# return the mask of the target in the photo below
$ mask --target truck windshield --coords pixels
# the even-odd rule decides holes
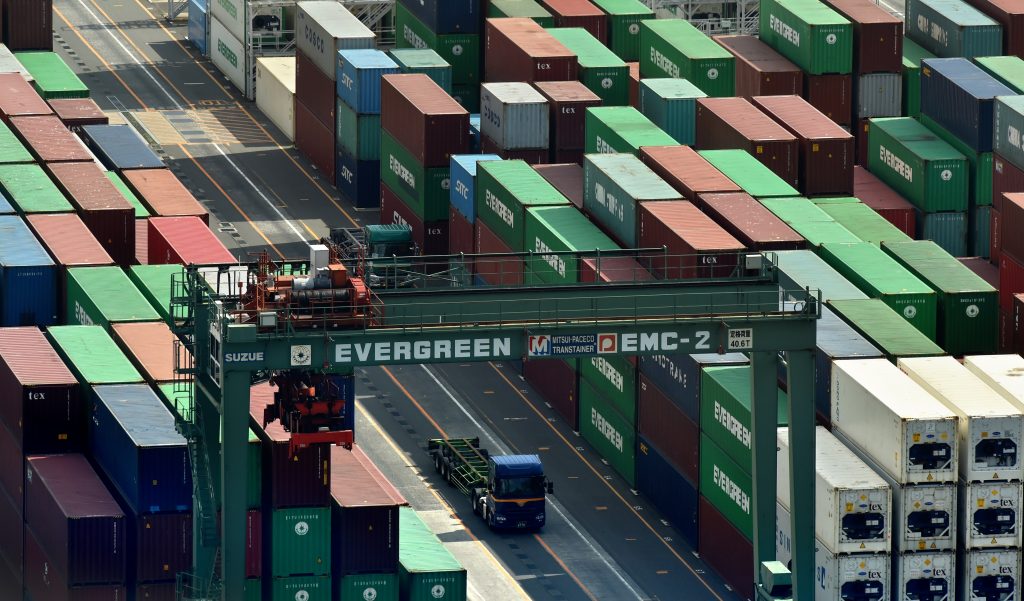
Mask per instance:
[[[544,485],[545,481],[544,476],[533,476],[529,477],[500,479],[495,482],[495,496],[499,498],[532,498],[543,497],[545,493],[545,489]]]

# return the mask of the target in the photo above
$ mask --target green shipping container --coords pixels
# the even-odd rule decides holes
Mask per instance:
[[[642,78],[685,78],[709,96],[716,97],[729,97],[735,94],[735,57],[687,21],[681,19],[645,20],[640,27],[640,73]]]
[[[327,507],[300,507],[272,510],[270,518],[270,572],[275,578],[300,575],[311,576],[329,575],[331,565],[331,509]]]
[[[89,98],[89,89],[56,52],[16,52],[15,57],[35,80],[31,83],[43,99],[77,98]]]
[[[696,142],[696,102],[707,95],[692,83],[684,79],[660,78],[649,78],[640,81],[639,92],[640,111],[656,125],[672,137],[680,144],[693,146]]]
[[[113,171],[107,171],[106,176],[113,184],[127,201],[131,204],[135,211],[135,216],[139,219],[151,216],[150,212],[142,204],[138,198],[127,186],[119,175]]]
[[[475,198],[476,217],[515,252],[525,252],[526,210],[532,207],[570,205],[569,201],[526,162],[519,160],[478,162]]]
[[[451,95],[459,104],[469,112],[473,114],[479,114],[480,110],[480,84],[459,84],[453,86]]]
[[[988,57],[977,57],[973,59],[976,64],[996,79],[1019,94],[1024,94],[1024,59],[1017,56],[990,56]]]
[[[824,244],[819,251],[822,258],[869,296],[883,301],[931,340],[937,340],[937,299],[934,291],[886,254],[879,247],[866,242],[852,244]]]
[[[369,599],[373,601],[399,601],[399,591],[398,578],[396,574],[353,574],[344,576],[335,576],[337,595],[333,601],[365,601]]]
[[[846,322],[891,359],[902,357],[944,355],[944,350],[910,324],[900,315],[879,299],[851,299],[849,300],[829,300],[829,307]]]
[[[921,123],[940,138],[966,157],[969,169],[969,179],[968,196],[969,206],[983,206],[992,204],[993,188],[993,152],[978,153],[927,115],[921,114],[918,118]]]
[[[955,355],[997,353],[999,311],[997,291],[964,265],[933,242],[921,240],[902,243],[887,243],[882,245],[882,249],[904,267],[934,290],[938,298],[938,343],[950,354]]]
[[[747,473],[752,473],[751,429],[752,425],[751,411],[752,399],[751,394],[752,372],[750,366],[725,366],[721,367],[706,367],[701,371],[700,406],[700,429]],[[778,408],[776,426],[788,426],[788,396],[781,390],[777,390]]]
[[[296,576],[284,578],[274,578],[270,586],[270,596],[269,601],[330,601],[332,593],[331,576]]]
[[[467,574],[465,569],[451,554],[444,545],[422,520],[410,506],[399,507],[399,597],[401,601],[467,601]]]
[[[991,206],[982,206],[980,207],[974,207],[970,214],[969,247],[969,251],[972,256],[976,256],[988,259],[990,251],[991,231]]]
[[[681,200],[679,193],[657,175],[639,159],[630,154],[590,154],[584,156],[584,210],[625,248],[636,248],[638,243],[637,214],[639,202],[654,201]]]
[[[245,601],[263,601],[262,580],[260,579],[247,579],[244,586],[244,591]]]
[[[596,107],[587,109],[585,120],[585,153],[630,153],[637,155],[641,146],[654,146],[677,145],[676,141],[633,107]]]
[[[904,116],[917,117],[920,113],[920,103],[921,79],[920,72],[922,60],[936,58],[934,54],[923,48],[905,36],[903,40],[903,94],[902,99]]]
[[[397,194],[416,215],[425,222],[444,220],[448,219],[450,167],[425,168],[415,159],[413,155],[385,131],[381,131],[381,146],[380,151],[381,165],[381,181]]]
[[[609,355],[581,358],[579,362],[579,372],[581,381],[585,381],[598,393],[608,400],[617,413],[635,428],[637,421],[637,368],[631,360],[636,357],[616,356]]]
[[[811,246],[816,247],[830,243],[854,243],[862,241],[849,230],[840,224],[813,202],[805,198],[764,198],[760,199],[761,204],[805,238]]]
[[[489,0],[487,18],[530,18],[542,27],[546,28],[555,27],[554,16],[535,0]]]
[[[47,329],[47,334],[53,343],[55,349],[80,383],[87,386],[92,385],[142,383],[143,378],[106,331],[100,326],[54,326]]]
[[[905,0],[905,21],[906,35],[938,57],[959,57],[994,56],[1002,54],[1002,28],[998,23],[966,2],[959,0]]]
[[[585,380],[581,378],[579,384],[579,421],[580,435],[595,448],[598,453],[631,487],[635,487],[635,427],[614,409],[610,400],[598,392]]]
[[[172,278],[176,275],[182,273],[183,269],[182,265],[168,264],[166,265],[141,265],[131,266],[127,272],[129,278],[150,304],[159,314],[162,321],[169,321],[172,286]],[[176,319],[185,319],[184,308],[180,308]]]
[[[358,114],[344,102],[340,98],[336,98],[336,137],[338,146],[361,161],[380,160],[381,132],[381,114]]]
[[[760,6],[759,19],[760,39],[797,65],[805,72],[812,75],[831,74],[848,74],[852,72],[853,62],[853,28],[850,22],[823,3],[815,0],[763,0]]]
[[[389,54],[394,62],[399,65],[402,73],[422,73],[428,75],[440,87],[450,94],[452,90],[453,81],[451,65],[432,49],[418,49],[406,48],[404,49],[391,49]]]
[[[857,243],[863,241],[836,221],[809,221],[807,222],[796,222],[787,224],[804,238],[811,247],[818,248],[824,244],[834,244]]]
[[[797,197],[800,193],[745,150],[737,149],[729,150],[709,150],[697,151],[701,156],[739,186],[748,194],[758,199],[774,197]]]
[[[66,292],[66,320],[68,324],[89,325],[98,325],[108,329],[114,323],[160,321],[161,317],[146,298],[131,281],[121,267],[112,266],[108,267],[90,267],[72,268],[67,270]]]
[[[914,119],[904,117],[871,119],[868,140],[868,170],[899,193],[924,212],[957,211],[966,211],[968,207],[969,169],[966,157]]]
[[[993,151],[1020,169],[1024,165],[1024,141],[1020,132],[1024,132],[1024,96],[1005,96],[996,98],[994,104],[994,120]]]
[[[901,242],[913,240],[871,208],[859,202],[852,203],[817,203],[820,208],[837,222],[863,241],[878,245],[883,242]]]
[[[63,194],[50,179],[41,166],[34,164],[0,164],[0,191],[21,214],[74,212],[74,208],[66,199]]]
[[[591,0],[591,2],[607,14],[609,23],[608,32],[608,47],[623,60],[629,62],[635,62],[639,60],[640,48],[639,34],[642,21],[655,18],[654,11],[638,0]]]
[[[34,163],[35,161],[31,154],[6,124],[0,122],[0,164],[25,163]]]
[[[776,251],[774,255],[779,274],[779,284],[785,291],[794,291],[815,288],[821,291],[821,301],[826,302],[834,300],[867,299],[866,295],[813,252],[808,250],[795,250],[791,251]]]
[[[752,519],[752,480],[750,474],[744,470],[734,461],[705,433],[701,433],[699,454],[700,464],[700,476],[699,489],[701,494],[734,526],[743,533],[748,540],[752,539],[753,524]]]
[[[452,66],[452,87],[462,84],[480,84],[481,47],[480,36],[476,34],[436,34],[417,18],[401,3],[395,3],[395,14],[396,46],[402,48],[432,49]]]
[[[551,254],[558,252],[580,252],[600,250],[605,251],[620,248],[604,234],[574,206],[532,208],[526,211],[524,249],[538,253],[531,264],[527,262],[527,276],[529,284],[531,275],[536,277],[539,283],[560,284],[579,282],[579,261],[575,256]]]
[[[582,28],[552,28],[547,31],[570,51],[577,55],[579,66],[579,80],[589,89],[602,99],[603,106],[624,106],[629,104],[630,90],[629,67],[617,56],[588,31]]]

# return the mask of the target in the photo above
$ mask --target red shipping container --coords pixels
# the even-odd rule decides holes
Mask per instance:
[[[24,499],[25,455],[15,436],[6,425],[0,422],[0,486],[5,494],[11,498],[16,506],[20,517],[24,514]]]
[[[523,376],[526,381],[566,422],[574,431],[578,431],[579,427],[578,410],[578,375],[574,366],[578,361],[574,359],[567,360],[555,359],[530,359],[523,362]]]
[[[687,201],[640,202],[638,216],[639,246],[643,248],[667,248],[669,256],[656,255],[642,260],[658,279],[676,279],[729,277],[737,266],[738,253],[744,250],[744,246],[691,203]]]
[[[95,101],[90,98],[72,98],[67,99],[51,99],[47,101],[51,108],[64,125],[73,131],[85,125],[93,125],[108,124],[109,120],[107,116],[100,108]]]
[[[237,262],[236,258],[223,244],[199,217],[154,217],[149,219],[148,241],[149,245],[148,254],[150,264],[182,264],[209,265],[232,264]]]
[[[848,196],[853,194],[854,140],[852,135],[798,96],[760,96],[750,99],[754,105],[798,138],[800,142],[799,155],[799,190],[806,196]]]
[[[627,63],[629,68],[630,86],[630,93],[629,100],[630,106],[632,106],[638,110],[640,110],[639,98],[640,72],[639,62],[631,62]]]
[[[1020,169],[999,155],[999,154],[993,153],[993,194],[992,205],[994,210],[1002,211],[1002,206],[1003,200],[1002,195],[1006,193],[1017,193],[1024,192],[1024,170]]]
[[[148,583],[136,584],[134,587],[134,599],[137,601],[176,601],[176,583],[172,582],[163,582],[161,583]]]
[[[867,118],[859,120],[856,127],[853,131],[855,139],[856,149],[856,164],[866,167],[868,160],[868,136],[870,129],[870,119]]]
[[[854,30],[854,71],[858,74],[883,73],[900,73],[902,69],[903,45],[903,21],[890,13],[872,0],[824,0],[824,2],[851,22]]]
[[[1015,294],[1024,293],[1024,266],[1019,262],[1004,252],[1001,257],[999,263],[999,279],[1000,283],[999,294],[1000,308],[1004,311],[1011,312],[1013,307],[1012,299]]]
[[[502,148],[495,142],[486,135],[481,135],[481,152],[485,154],[495,154],[506,160],[522,160],[532,165],[548,163],[550,159],[550,153],[549,148],[508,150]]]
[[[22,512],[23,506],[19,504],[4,491],[0,491],[0,568],[5,564],[19,575],[23,574],[24,564],[24,535],[25,531]],[[6,599],[21,599],[20,595],[16,597],[0,597]]]
[[[49,115],[53,112],[47,103],[42,99],[31,85],[18,73],[0,73],[0,114],[6,122],[12,117],[40,115]]]
[[[52,554],[44,550],[34,534],[27,527],[24,532],[25,550],[24,586],[32,601],[122,601],[126,599],[127,591],[123,583],[101,584],[74,586],[68,583],[66,576],[54,567]]]
[[[968,3],[1001,24],[1003,32],[1003,55],[1015,55],[1024,59],[1024,5],[1018,0],[967,0]]]
[[[260,578],[262,573],[262,533],[263,529],[262,514],[259,509],[248,509],[246,517],[246,578]],[[219,529],[221,522],[222,514],[218,512],[217,518]]]
[[[530,18],[501,18],[497,19],[486,19],[484,47],[485,65],[485,81],[492,82],[515,81],[529,82],[542,81],[577,81],[579,68],[577,56]]]
[[[135,210],[108,178],[96,162],[75,163],[50,163],[45,166],[55,183],[65,194],[77,210],[82,220],[106,251],[114,262],[120,265],[130,265],[133,261],[135,250]]]
[[[33,214],[25,216],[26,221],[57,263],[66,267],[110,265],[114,262],[76,213],[58,213],[56,214]]]
[[[24,570],[15,570],[3,562],[0,562],[0,598],[7,599],[23,599],[25,594],[22,576]]]
[[[522,285],[523,281],[524,263],[511,257],[479,258],[475,260],[474,272],[489,285]],[[515,252],[478,219],[474,225],[475,232],[476,250],[477,254],[487,254],[494,253],[507,254]]]
[[[640,158],[646,165],[688,200],[696,202],[699,194],[723,192],[742,192],[741,188],[688,146],[661,146],[659,147],[640,147]]]
[[[116,343],[124,350],[126,355],[140,372],[148,383],[153,385],[174,381],[174,342],[176,338],[165,321],[151,322],[120,323],[111,325],[111,334]],[[179,352],[184,359],[185,351],[179,346]]]
[[[333,131],[335,127],[335,111],[336,85],[333,74],[325,74],[300,50],[296,50],[295,54],[296,58],[295,103],[302,103],[312,116],[316,118],[320,123]],[[333,157],[333,147],[331,151]]]
[[[854,174],[854,196],[910,237],[915,237],[916,219],[916,212],[913,205],[861,166],[853,168]]]
[[[584,28],[603,44],[607,44],[607,30],[609,19],[605,13],[587,0],[539,0],[553,15],[556,27],[562,28],[567,27]]]
[[[558,163],[554,164],[536,165],[532,167],[550,184],[578,208],[582,210],[584,191],[583,169],[581,165],[574,163]]]
[[[563,149],[555,149],[550,156],[551,161],[562,164],[571,163],[582,165],[585,152],[584,149],[577,149],[573,150]]]
[[[712,38],[732,54],[735,58],[735,96],[748,98],[755,96],[778,95],[798,95],[803,93],[803,74],[800,68],[784,57],[755,36],[741,35],[726,35]]]
[[[699,482],[700,477],[699,454],[700,431],[698,426],[674,403],[644,375],[639,374],[638,415],[638,431],[643,435],[682,473],[692,482]]]
[[[336,168],[334,147],[335,143],[335,130],[334,126],[327,127],[316,118],[305,105],[296,99],[294,104],[295,124],[295,147],[302,152],[321,173],[328,182],[334,182]]]
[[[469,148],[469,113],[427,75],[419,74],[393,74],[383,76],[381,86],[381,127],[390,134],[425,167],[449,167],[451,155],[467,153]]]
[[[599,107],[603,101],[579,81],[570,82],[537,82],[533,85],[548,101],[550,109],[550,123],[552,160],[556,162],[565,162],[554,158],[560,151],[571,150],[579,150],[585,148],[585,135],[584,126],[587,107]]]
[[[411,208],[386,185],[381,185],[381,202],[380,223],[385,224],[396,224],[408,226],[411,230],[413,239],[419,247],[422,255],[448,255],[449,242],[448,233],[448,221],[437,221],[425,223],[419,218]]]
[[[1008,256],[1024,264],[1024,213],[1024,193],[1004,193],[1002,198],[1001,207],[999,213],[1001,217],[1000,249],[1002,256]],[[1015,292],[1024,292],[1023,289]]]
[[[53,6],[52,0],[2,0],[3,24],[2,40],[11,51],[39,50],[48,51],[53,51]]]
[[[131,532],[133,555],[131,565],[135,582],[152,582],[171,579],[179,572],[186,572],[192,568],[192,535],[193,527],[192,514],[188,512],[174,512],[172,513],[144,514],[132,517]]]
[[[979,257],[964,257],[957,260],[984,280],[994,288],[998,290],[999,286],[999,272],[998,267],[994,265],[986,259]]]
[[[193,195],[168,168],[159,169],[136,169],[123,171],[121,175],[128,187],[132,189],[141,201],[151,212],[154,216],[197,216],[209,225],[209,214]]]
[[[813,75],[805,74],[803,96],[809,103],[838,124],[847,127],[851,126],[853,119],[852,76],[832,74],[820,75]]]
[[[93,157],[79,137],[72,133],[56,115],[43,115],[41,116],[11,117],[10,122],[11,128],[18,137],[27,147],[39,162],[93,161]]]
[[[990,244],[989,246],[990,254],[989,261],[998,266],[1001,256],[1002,224],[1002,218],[1001,213],[993,208],[990,212]]]
[[[453,206],[449,206],[449,254],[474,254],[474,225]]]
[[[797,138],[743,98],[702,98],[697,100],[697,145],[697,149],[743,149],[749,152],[786,182],[794,186],[798,185],[799,148]]]
[[[745,193],[711,194],[700,195],[697,205],[718,224],[747,248],[758,251],[785,250],[797,250],[805,248],[806,242],[800,235],[751,196]],[[658,448],[664,449],[653,440]]]
[[[581,258],[578,269],[578,275],[580,282],[589,283],[605,283],[651,281],[655,279],[652,274],[635,259],[631,257],[620,256],[602,257]]]
[[[754,583],[753,548],[752,543],[736,528],[702,495],[699,498],[698,519],[700,558],[740,595],[748,599],[754,598],[753,583]]]
[[[148,218],[140,218],[135,220],[135,228],[136,232],[135,239],[135,251],[134,264],[148,264]]]

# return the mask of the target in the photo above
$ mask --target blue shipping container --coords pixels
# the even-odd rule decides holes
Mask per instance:
[[[648,498],[693,549],[698,547],[698,491],[696,485],[690,482],[682,473],[678,472],[646,438],[637,434],[638,446],[636,457],[637,490]]]
[[[1015,95],[1014,91],[1007,87],[969,60],[962,58],[923,59],[921,71],[921,112],[930,117],[977,152],[991,152],[993,143],[993,101],[996,96]]]
[[[339,149],[336,153],[336,180],[335,184],[341,194],[358,208],[380,208],[380,160],[359,161],[354,156]]]
[[[208,56],[208,17],[206,0],[190,0],[188,11],[188,31],[187,36],[189,40],[203,56]]]
[[[639,90],[640,111],[656,125],[671,136],[680,144],[693,146],[696,142],[696,100],[708,96],[696,86],[685,79],[654,78],[641,80]]]
[[[480,29],[483,19],[480,0],[398,0],[401,4],[421,21],[433,32],[437,34],[471,34],[480,33]]]
[[[11,215],[17,213],[13,207],[4,195],[0,193],[0,215]]]
[[[151,388],[145,385],[105,385],[92,387],[95,403],[90,425],[90,444],[93,458],[114,485],[134,514],[191,510],[193,490],[186,441],[175,429],[174,417]]]
[[[130,125],[87,125],[82,128],[82,137],[85,142],[99,160],[110,170],[115,170],[149,168],[165,168],[164,164],[160,159],[150,148],[147,142]]]
[[[699,407],[700,403],[700,385],[702,369],[707,366],[744,365],[749,364],[749,359],[741,353],[728,353],[723,355],[713,354],[702,354],[646,355],[640,357],[639,370],[695,423],[700,423]]]
[[[381,79],[383,75],[399,73],[399,67],[386,53],[379,50],[362,49],[340,50],[336,58],[336,91],[339,98],[359,114],[378,114],[381,110]]]
[[[470,116],[470,149],[471,153],[481,153],[481,115],[478,113],[472,113]]]
[[[333,384],[338,387],[340,392],[339,396],[345,403],[343,426],[344,429],[354,431],[355,417],[355,382],[354,375],[335,375],[328,376]]]
[[[775,251],[776,266],[779,277],[779,286],[786,291],[801,291],[808,288],[821,290],[821,301],[840,300],[853,300],[868,299],[866,295],[811,250],[792,250],[790,251]]]
[[[971,255],[985,258],[989,258],[990,254],[991,224],[991,205],[973,207],[971,218],[971,236],[970,241]]]
[[[57,324],[57,291],[58,269],[44,248],[21,218],[14,215],[0,216],[0,326],[6,327],[35,325],[42,326]]]
[[[450,178],[450,204],[472,224],[475,223],[475,183],[477,172],[477,163],[481,161],[496,160],[502,160],[500,156],[492,154],[473,154],[469,155],[453,155],[450,160],[451,173]]]
[[[967,256],[968,226],[967,212],[954,212],[924,213],[917,211],[916,219],[917,227],[917,239],[933,241],[951,255],[955,257]]]

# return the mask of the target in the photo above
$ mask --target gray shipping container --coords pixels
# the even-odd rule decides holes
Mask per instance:
[[[584,210],[600,225],[626,248],[638,247],[637,215],[640,201],[682,200],[681,195],[665,182],[636,157],[630,154],[589,154],[584,156]]]
[[[857,120],[876,117],[896,117],[902,115],[902,92],[903,76],[899,73],[875,73],[858,76],[856,83]]]
[[[375,49],[375,34],[341,4],[334,1],[309,1],[297,3],[295,33],[297,48],[311,60],[333,82],[336,76],[335,62],[338,51],[344,49]]]
[[[481,85],[480,113],[481,117],[481,133],[497,144],[499,148],[509,150],[549,148],[549,127],[550,121],[548,104],[544,96],[529,84],[520,82],[509,83],[486,83]]]

